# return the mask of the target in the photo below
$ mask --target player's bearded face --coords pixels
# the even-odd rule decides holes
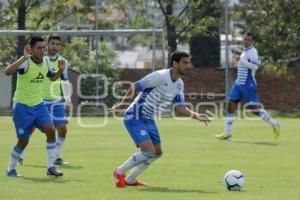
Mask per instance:
[[[179,61],[178,66],[178,72],[180,75],[184,75],[188,74],[191,68],[191,63],[190,58],[184,57]]]

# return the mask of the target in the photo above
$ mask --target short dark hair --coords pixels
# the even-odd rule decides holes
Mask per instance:
[[[253,33],[251,32],[247,32],[243,35],[246,36],[251,36],[253,41],[254,39],[255,41],[255,37]]]
[[[42,42],[45,40],[41,37],[39,36],[33,36],[32,38],[31,36],[29,43],[30,47],[34,47],[37,42]]]
[[[180,59],[184,57],[189,58],[190,56],[189,54],[184,51],[181,51],[177,50],[175,51],[171,54],[170,65],[172,68],[174,60],[175,62],[179,63],[180,60],[182,60]]]
[[[48,43],[53,39],[61,41],[61,36],[57,35],[50,35],[48,38]]]

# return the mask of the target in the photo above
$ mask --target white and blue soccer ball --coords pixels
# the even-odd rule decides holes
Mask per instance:
[[[240,191],[243,187],[245,183],[244,175],[239,171],[237,170],[231,170],[227,172],[224,177],[224,184],[226,188],[230,191]]]

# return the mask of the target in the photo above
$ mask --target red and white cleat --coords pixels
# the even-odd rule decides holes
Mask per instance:
[[[132,183],[128,183],[125,181],[126,186],[150,186],[148,184],[139,180],[136,180],[136,181]]]
[[[117,170],[114,170],[113,172],[114,180],[115,178],[116,187],[123,188],[126,186],[125,181],[125,174],[118,173]]]

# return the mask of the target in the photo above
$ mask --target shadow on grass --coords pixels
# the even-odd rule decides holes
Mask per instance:
[[[75,179],[77,180],[71,179],[66,179],[62,177],[48,177],[44,176],[46,177],[19,177],[22,179],[26,181],[29,181],[37,183],[59,183],[76,182],[83,182],[83,180]]]
[[[250,142],[252,141],[231,141],[235,143],[248,144],[262,145],[271,146],[277,146],[278,144],[278,142],[261,141],[257,142],[257,141]]]
[[[137,188],[137,190],[145,192],[155,192],[172,193],[216,193],[218,192],[211,191],[200,189],[180,189],[164,187],[154,187],[148,186],[150,187]]]
[[[71,169],[72,171],[72,169],[76,170],[84,168],[81,166],[76,166],[68,164],[66,165],[56,166],[60,168]],[[46,169],[46,166],[44,165],[27,165],[23,164],[22,166],[32,168],[39,168]]]

